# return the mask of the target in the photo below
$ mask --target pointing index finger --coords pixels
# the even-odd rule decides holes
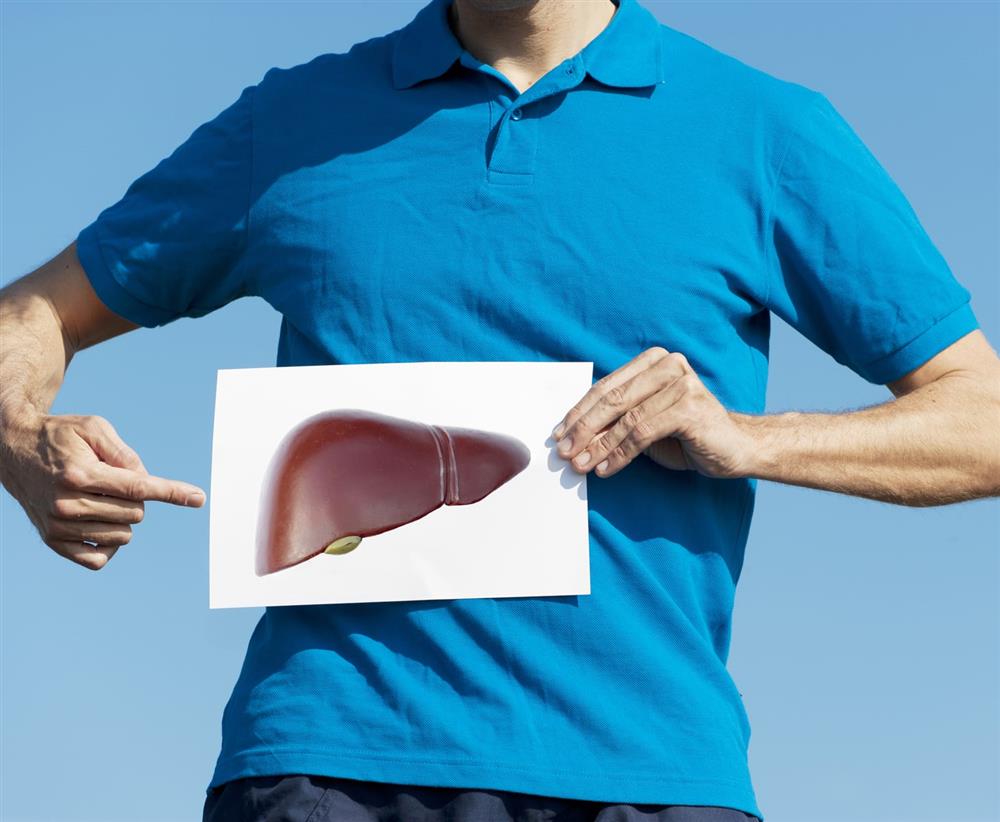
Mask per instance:
[[[101,461],[88,468],[88,478],[79,487],[83,490],[101,493],[119,498],[136,501],[145,500],[160,501],[183,506],[200,507],[205,500],[205,492],[196,486],[183,482],[143,473],[135,470],[110,465]]]

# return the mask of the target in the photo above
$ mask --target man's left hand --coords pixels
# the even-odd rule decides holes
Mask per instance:
[[[598,476],[607,477],[619,471],[643,452],[661,466],[676,470],[695,470],[708,477],[727,478],[746,476],[754,445],[750,435],[737,424],[734,417],[703,384],[683,354],[653,346],[594,384],[554,430],[559,455],[569,460],[577,471],[584,473],[595,467]]]

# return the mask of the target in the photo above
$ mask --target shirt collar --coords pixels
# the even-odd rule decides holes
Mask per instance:
[[[662,40],[659,20],[637,0],[615,0],[618,8],[605,28],[580,51],[586,72],[603,84],[624,87],[640,87],[665,82]],[[393,83],[396,88],[406,88],[424,80],[440,76],[448,70],[464,49],[451,28],[448,13],[451,0],[430,0],[409,23],[397,32],[393,47]]]

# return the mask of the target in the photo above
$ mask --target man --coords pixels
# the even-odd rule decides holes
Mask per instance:
[[[243,295],[259,295],[283,314],[277,365],[434,360],[593,360],[598,382],[553,426],[557,453],[587,475],[593,588],[591,595],[269,607],[257,625],[223,719],[223,746],[206,796],[205,819],[649,819],[698,822],[761,819],[746,764],[750,725],[727,667],[732,605],[759,477],[909,505],[935,505],[1000,493],[1000,361],[980,330],[969,299],[893,182],[823,94],[755,69],[659,22],[636,0],[431,0],[406,27],[289,69],[274,68],[139,180],[52,261],[4,290],[3,480],[54,551],[97,570],[128,540],[147,499],[200,506],[205,494],[185,483],[151,476],[106,419],[47,414],[72,353],[127,331],[204,315]],[[771,311],[868,381],[889,386],[896,400],[852,413],[763,415]]]

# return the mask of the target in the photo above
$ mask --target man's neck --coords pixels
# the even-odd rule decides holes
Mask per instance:
[[[482,62],[491,65],[503,74],[522,92],[552,68],[567,58],[577,53],[607,26],[618,6],[611,0],[537,0],[531,3],[524,0],[450,0],[449,21],[453,31],[465,49]]]

